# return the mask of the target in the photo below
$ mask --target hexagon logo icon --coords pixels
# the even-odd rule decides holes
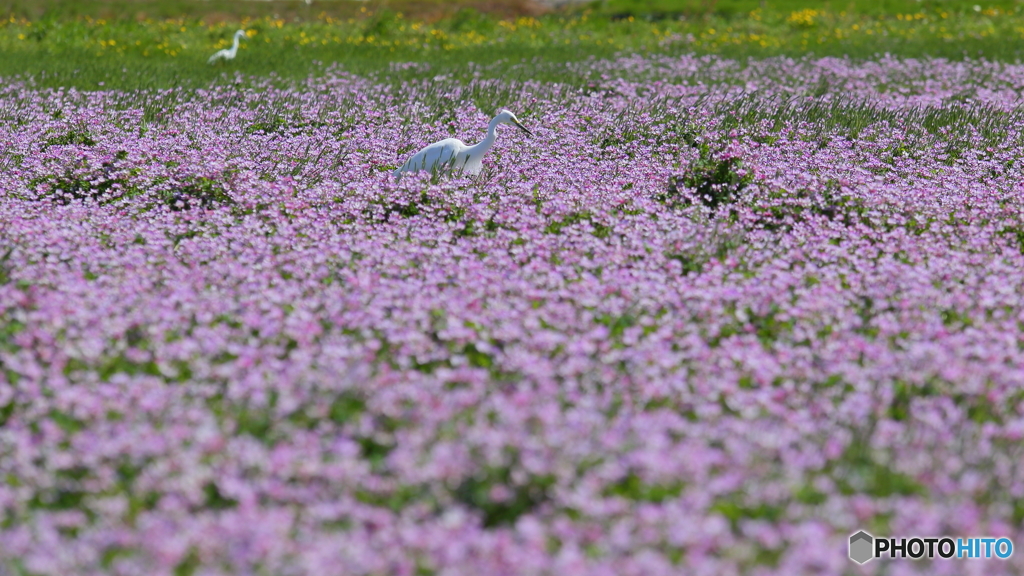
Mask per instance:
[[[849,558],[859,564],[863,564],[873,558],[873,537],[869,534],[863,531],[859,531],[849,537]]]

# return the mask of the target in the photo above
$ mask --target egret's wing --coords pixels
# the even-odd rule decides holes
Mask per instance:
[[[224,57],[227,51],[222,49],[211,56],[208,60],[208,64],[211,64],[217,60]]]
[[[443,169],[465,146],[459,139],[449,138],[429,145],[415,153],[397,172],[403,172],[425,170]]]

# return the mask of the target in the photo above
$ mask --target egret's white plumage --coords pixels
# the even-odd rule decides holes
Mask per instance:
[[[513,125],[532,135],[518,120],[513,113],[507,110],[502,110],[489,123],[486,137],[480,142],[470,147],[457,138],[448,138],[429,145],[418,151],[393,173],[399,180],[404,172],[431,171],[443,172],[454,171],[472,175],[478,174],[482,169],[482,158],[495,142],[497,135],[497,127],[500,123]]]
[[[232,47],[220,50],[211,56],[208,60],[208,64],[212,64],[220,59],[231,60],[235,58],[239,45],[239,40],[247,36],[245,30],[237,30],[234,35]]]

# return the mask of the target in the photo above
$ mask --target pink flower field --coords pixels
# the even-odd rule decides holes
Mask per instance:
[[[861,567],[847,558],[847,538],[861,528],[878,536],[1004,536],[1024,546],[1024,68],[981,61],[804,59],[737,62],[715,57],[646,57],[565,65],[565,84],[474,76],[400,80],[351,76],[336,66],[301,84],[242,77],[201,90],[106,91],[44,90],[23,79],[0,83],[0,574],[544,576],[1021,574],[1024,553],[1002,560],[875,560]],[[505,126],[479,177],[390,174],[417,148],[450,135],[475,143],[497,108],[512,109],[534,137]]]

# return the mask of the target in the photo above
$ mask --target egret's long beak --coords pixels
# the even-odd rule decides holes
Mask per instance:
[[[519,122],[515,120],[512,120],[513,124],[531,136],[533,135],[532,132],[525,127]]]

